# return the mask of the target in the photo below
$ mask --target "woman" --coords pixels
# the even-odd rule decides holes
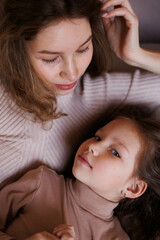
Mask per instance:
[[[139,47],[138,36],[138,22],[128,1],[112,0],[103,4],[98,0],[67,1],[63,0],[45,0],[38,1],[26,0],[22,2],[15,0],[4,0],[0,22],[0,77],[1,81],[0,94],[0,178],[1,188],[10,180],[27,170],[43,163],[61,173],[70,162],[71,154],[79,143],[93,120],[113,101],[120,103],[124,101],[141,102],[153,102],[156,106],[160,101],[159,91],[160,87],[160,78],[156,74],[135,72],[135,74],[107,74],[110,53],[106,36],[106,30],[112,47],[118,56],[128,63],[159,73],[158,60],[159,53],[154,53],[143,50]],[[125,22],[118,24],[117,17],[114,22],[108,19],[115,16],[121,16]],[[113,10],[106,16],[108,6],[121,6]]]

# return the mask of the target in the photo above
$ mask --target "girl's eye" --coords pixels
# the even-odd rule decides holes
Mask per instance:
[[[95,135],[94,137],[96,140],[97,141],[101,141],[101,138],[99,136]]]
[[[118,152],[114,149],[111,150],[111,151],[113,155],[114,155],[119,158],[120,158],[120,156]]]
[[[89,46],[85,47],[87,48],[81,50],[77,50],[77,52],[81,54],[82,53],[84,53],[88,51],[89,50]]]
[[[42,61],[44,61],[46,63],[52,63],[56,62],[59,58],[60,57],[56,57],[52,59],[42,59]]]

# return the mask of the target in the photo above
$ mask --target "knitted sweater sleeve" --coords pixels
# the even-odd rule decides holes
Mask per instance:
[[[18,169],[18,163],[23,161],[22,160],[22,154],[24,150],[25,128],[25,119],[23,116],[25,113],[19,109],[5,91],[2,85],[0,85],[0,173],[1,171],[0,178],[0,190],[5,184],[1,186],[1,183],[6,180],[8,176],[14,176],[15,172],[14,168]]]
[[[145,103],[160,104],[160,75],[156,75],[156,74],[145,71],[136,70],[132,73],[128,72],[117,72],[107,73],[100,77],[93,79],[86,77],[83,96],[85,100],[89,105],[89,109],[95,108],[102,109],[106,107],[111,103],[116,102],[121,103],[119,102]]]
[[[160,102],[160,93],[159,95],[160,87],[160,75],[158,75],[145,71],[136,70],[135,72],[131,73],[114,73],[108,77],[109,98],[109,102],[122,100],[125,102],[140,103],[144,103],[159,104]]]

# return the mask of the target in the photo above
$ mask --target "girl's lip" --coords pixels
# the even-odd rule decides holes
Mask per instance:
[[[68,90],[73,88],[77,83],[77,81],[74,82],[70,84],[55,84],[56,87],[62,90]]]
[[[85,165],[90,168],[92,168],[92,167],[89,162],[87,157],[85,156],[87,155],[81,154],[78,155],[78,160]]]

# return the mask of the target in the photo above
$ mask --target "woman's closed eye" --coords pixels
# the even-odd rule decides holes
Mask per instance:
[[[60,57],[58,56],[56,57],[55,57],[52,59],[42,59],[42,61],[48,64],[55,63],[59,61]],[[81,50],[77,50],[78,55],[79,54],[82,54],[88,51],[89,50],[89,46],[85,47],[87,48]]]
[[[120,154],[114,149],[111,149],[111,153],[115,156],[119,158],[120,158]]]
[[[55,57],[52,59],[42,59],[43,62],[50,64],[50,63],[54,63],[58,61],[60,57],[58,56],[56,57]]]
[[[77,50],[77,53],[82,54],[88,51],[89,50],[89,46],[86,47],[86,48],[79,50]]]

